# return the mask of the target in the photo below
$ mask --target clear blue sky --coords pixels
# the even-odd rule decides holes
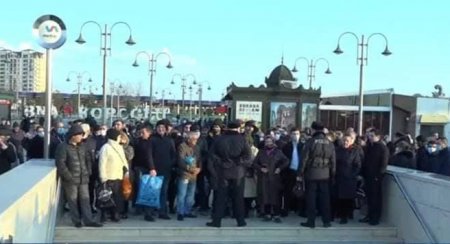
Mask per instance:
[[[380,32],[386,35],[393,55],[386,57],[380,55],[384,48],[384,39],[372,38],[369,44],[369,64],[365,69],[365,89],[376,89],[394,88],[397,93],[408,94],[420,93],[430,96],[434,85],[438,83],[444,86],[444,91],[450,96],[450,15],[448,11],[450,2],[433,0],[343,0],[291,1],[273,0],[145,1],[141,0],[115,1],[55,1],[30,1],[7,1],[2,4],[2,14],[0,18],[0,46],[18,49],[28,46],[43,51],[34,41],[31,32],[33,22],[41,15],[52,14],[59,16],[66,23],[68,36],[66,44],[55,52],[54,67],[54,88],[69,93],[76,88],[75,83],[66,84],[65,79],[69,71],[89,71],[100,94],[102,62],[99,50],[99,31],[94,25],[88,26],[82,31],[87,43],[81,46],[73,42],[78,36],[82,22],[90,20],[109,25],[117,21],[125,21],[130,24],[137,45],[130,47],[123,43],[128,37],[128,31],[121,27],[113,29],[112,55],[109,59],[108,75],[111,81],[118,79],[125,85],[135,89],[141,86],[141,94],[149,94],[149,81],[146,61],[140,59],[141,66],[137,69],[131,66],[136,52],[143,50],[156,52],[167,50],[172,54],[174,69],[170,70],[165,69],[166,59],[158,59],[158,67],[154,85],[155,91],[170,87],[177,99],[181,97],[180,87],[169,85],[173,73],[194,73],[199,81],[209,81],[213,89],[204,93],[206,100],[217,100],[232,81],[241,86],[262,84],[273,68],[280,64],[281,56],[284,51],[284,63],[291,68],[296,57],[303,56],[310,58],[324,57],[330,61],[331,75],[322,74],[326,67],[318,64],[314,86],[321,86],[324,94],[358,91],[359,68],[356,64],[356,41],[348,36],[341,41],[341,48],[346,52],[339,56],[332,53],[336,46],[338,36],[345,31],[352,31],[359,35]],[[300,73],[295,74],[303,85],[307,85],[304,63],[299,63]]]

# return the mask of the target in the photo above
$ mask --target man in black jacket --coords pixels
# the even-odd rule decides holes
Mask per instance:
[[[382,180],[386,171],[389,159],[389,149],[381,140],[381,135],[379,131],[375,129],[371,129],[368,133],[368,139],[369,141],[365,148],[365,154],[364,161],[362,165],[362,174],[365,180],[366,193],[368,204],[368,215],[359,222],[367,222],[371,225],[378,225],[380,220],[382,204]]]
[[[16,152],[13,144],[12,143],[8,143],[7,138],[9,135],[10,137],[12,133],[10,129],[6,128],[3,126],[1,126],[0,131],[0,175],[8,171],[12,168],[12,164],[17,161],[17,157]]]
[[[167,136],[167,130],[165,122],[161,120],[156,123],[156,132],[150,139],[152,151],[152,158],[154,165],[154,170],[158,176],[163,176],[164,178],[161,190],[160,201],[159,218],[162,219],[169,220],[168,211],[167,201],[168,197],[168,184],[170,180],[172,168],[176,165],[177,159],[177,154],[176,154],[174,141]]]
[[[73,125],[68,132],[68,141],[60,144],[56,149],[55,158],[57,171],[62,180],[62,186],[70,209],[70,213],[73,224],[78,228],[82,227],[82,218],[85,226],[98,227],[102,226],[101,224],[94,222],[91,211],[88,187],[90,172],[91,174],[90,156],[82,142],[84,132],[80,125]]]
[[[139,128],[139,133],[140,137],[136,140],[133,146],[135,153],[132,163],[135,174],[134,181],[134,193],[135,191],[133,202],[135,205],[137,198],[138,194],[142,175],[147,174],[152,176],[156,176],[155,166],[154,165],[152,155],[152,148],[150,140],[152,133],[152,127],[147,124],[142,124]],[[143,206],[135,206],[138,214],[143,210],[145,214],[144,219],[147,221],[153,222],[154,220],[150,208]]]
[[[316,199],[318,198],[322,217],[323,225],[326,228],[331,226],[330,221],[331,221],[329,181],[335,174],[336,169],[335,148],[332,142],[328,140],[323,131],[325,126],[318,122],[313,122],[311,127],[314,132],[312,138],[307,141],[302,152],[302,166],[299,172],[299,178],[296,179],[300,181],[302,176],[305,180],[306,192],[307,222],[301,224],[303,227],[315,228],[316,206]]]
[[[284,155],[288,158],[290,163],[288,168],[284,169],[281,173],[282,180],[283,184],[282,196],[284,199],[283,203],[281,212],[282,216],[287,216],[290,210],[296,211],[299,215],[304,216],[304,203],[305,199],[303,197],[299,199],[295,197],[293,193],[293,189],[296,183],[296,178],[299,170],[302,166],[302,161],[301,152],[303,148],[303,144],[300,140],[301,133],[299,128],[292,128],[290,133],[291,138],[290,143],[286,144],[282,149]]]
[[[210,149],[214,142],[221,134],[223,123],[220,119],[216,119],[213,123],[210,128],[210,130],[206,136],[200,138],[198,144],[200,148],[201,153],[202,165],[206,166],[203,167],[200,173],[197,178],[197,186],[196,205],[200,207],[200,211],[203,212],[210,210],[209,200],[211,191],[210,179],[210,175],[206,165],[208,165],[208,158]]]
[[[251,151],[250,147],[243,136],[239,132],[240,124],[236,122],[232,122],[228,125],[228,129],[225,134],[217,138],[210,150],[210,161],[207,165],[211,175],[211,183],[215,192],[213,194],[217,196],[214,202],[213,217],[212,222],[207,223],[207,226],[214,227],[220,227],[222,218],[224,214],[228,200],[228,193],[232,200],[235,218],[239,227],[246,226],[243,195],[244,191],[244,182],[245,168],[251,164]]]
[[[87,160],[90,160],[86,163],[91,166],[90,171],[91,173],[89,183],[89,189],[90,203],[93,211],[95,212],[96,210],[94,203],[95,194],[94,194],[96,183],[100,181],[98,180],[99,174],[99,169],[98,160],[96,160],[96,154],[97,142],[91,133],[91,129],[89,124],[85,123],[82,123],[81,126],[84,132],[83,136],[82,143],[88,154]]]

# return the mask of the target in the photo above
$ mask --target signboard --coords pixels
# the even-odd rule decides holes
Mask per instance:
[[[36,20],[33,25],[33,34],[37,41],[40,46],[46,49],[56,49],[60,47],[65,43],[66,39],[66,29],[65,25],[62,20],[58,17],[53,15],[43,15]]]
[[[302,124],[301,122],[302,129],[309,128],[314,121],[316,121],[317,117],[317,104],[311,103],[303,103],[302,108],[302,112],[301,110],[302,116]]]
[[[119,117],[125,119],[147,119],[150,114],[149,108],[136,107],[128,111],[126,108],[120,108],[118,112],[116,108],[107,108],[107,117]],[[93,117],[97,120],[102,119],[102,108],[88,108],[81,106],[79,118],[85,118],[89,115]],[[30,106],[25,106],[24,115],[27,117],[39,117],[45,115],[45,106]],[[163,108],[158,107],[154,107],[152,110],[152,118],[155,118],[155,120],[159,120],[164,118],[163,114],[170,114],[171,112],[170,108],[167,107]],[[58,112],[57,108],[53,105],[51,112],[52,116],[58,116]],[[64,112],[64,116],[69,116],[73,114],[65,114]]]
[[[279,102],[272,102],[271,104],[270,123],[270,127],[273,127],[280,126],[283,128],[287,128],[288,130],[296,126],[296,118],[297,104],[295,103],[291,103],[285,102],[287,103]]]
[[[244,121],[254,120],[255,121],[257,126],[261,128],[262,118],[262,102],[248,101],[236,101],[236,119],[240,119]]]

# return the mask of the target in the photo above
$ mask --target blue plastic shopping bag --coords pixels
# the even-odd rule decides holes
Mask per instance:
[[[160,208],[160,195],[164,177],[162,176],[151,177],[150,175],[146,174],[141,177],[139,190],[137,199],[135,204],[147,206],[149,207]]]

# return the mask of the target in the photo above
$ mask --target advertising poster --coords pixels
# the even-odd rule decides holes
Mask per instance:
[[[303,103],[302,108],[302,129],[308,128],[312,126],[311,125],[317,118],[317,104],[311,103]]]
[[[236,119],[241,119],[244,121],[255,120],[258,127],[261,127],[262,119],[262,102],[248,101],[237,101],[236,104]]]
[[[296,114],[297,104],[295,103],[271,102],[270,123],[270,127],[280,126],[288,129],[288,130],[296,126]]]

